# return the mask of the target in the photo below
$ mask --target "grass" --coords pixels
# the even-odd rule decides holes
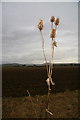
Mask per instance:
[[[32,97],[9,97],[3,98],[3,118],[45,118],[46,114],[45,110],[46,108],[46,101],[47,95],[36,95]],[[65,92],[61,93],[51,94],[50,97],[49,106],[50,110],[53,114],[53,116],[48,115],[48,118],[77,118],[79,117],[78,110],[78,90],[71,91],[67,90]],[[32,102],[31,104],[31,100],[32,98]]]

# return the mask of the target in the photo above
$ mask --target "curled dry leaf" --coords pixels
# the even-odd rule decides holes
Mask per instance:
[[[57,42],[55,41],[54,40],[53,44],[56,48],[57,46]]]

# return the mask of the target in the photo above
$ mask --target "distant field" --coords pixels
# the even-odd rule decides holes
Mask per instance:
[[[3,96],[2,105],[3,110],[2,113],[3,118],[44,118],[46,117],[46,113],[45,111],[46,107],[47,93],[47,86],[45,81],[47,78],[46,70],[45,67],[39,67],[33,66],[35,67],[28,67],[25,66],[21,67],[3,67],[2,72],[2,92]],[[50,110],[53,114],[53,116],[48,115],[49,118],[77,118],[79,117],[78,100],[78,93],[79,85],[78,87],[79,81],[79,70],[78,66],[55,66],[53,70],[53,77],[55,82],[55,86],[52,86],[52,90],[51,92],[49,106],[50,106]],[[28,89],[32,97],[30,97],[28,96],[27,91]]]
[[[28,89],[30,91],[31,95],[38,95],[47,94],[47,86],[45,81],[47,78],[46,70],[45,67],[28,67],[24,66],[26,67],[3,67],[2,72],[2,87],[3,85],[2,89],[3,97],[10,97],[8,96],[17,97],[26,96],[27,94],[26,90]],[[55,86],[52,87],[52,93],[63,92],[67,89],[72,90],[78,89],[79,88],[78,84],[79,86],[79,70],[78,66],[55,66],[53,70],[53,78],[55,82]]]

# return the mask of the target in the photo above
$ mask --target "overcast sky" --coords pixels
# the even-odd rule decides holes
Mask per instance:
[[[76,2],[54,2],[50,3],[46,2],[42,3],[41,2],[36,3],[22,2],[15,2],[11,3],[9,2],[6,2],[2,3],[2,34],[3,38],[2,39],[2,51],[3,51],[2,55],[3,63],[13,63],[32,64],[39,64],[44,62],[44,58],[43,56],[41,42],[41,38],[40,33],[37,27],[37,26],[39,19],[43,19],[44,23],[44,27],[43,31],[45,42],[45,50],[48,62],[50,59],[50,43],[51,41],[50,36],[51,28],[50,17],[52,16],[59,17],[60,19],[60,24],[58,27],[57,31],[57,35],[56,39],[58,46],[59,47],[55,48],[54,58],[54,62],[57,63],[71,63],[78,62],[78,3]]]

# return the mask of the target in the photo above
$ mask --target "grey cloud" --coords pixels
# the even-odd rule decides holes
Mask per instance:
[[[42,18],[44,21],[44,27],[43,32],[45,41],[45,45],[46,53],[49,60],[49,53],[50,55],[49,49],[50,47],[49,46],[51,41],[50,36],[50,32],[51,30],[49,18],[53,15],[57,17],[60,16],[60,24],[58,28],[56,40],[58,42],[58,46],[55,50],[55,61],[63,60],[67,60],[66,61],[72,58],[72,59],[76,57],[77,58],[77,35],[77,3],[73,4],[75,3],[3,3],[3,45],[2,44],[3,50],[3,62],[11,62],[30,63],[35,62],[35,63],[39,61],[40,62],[44,61],[43,54],[42,52],[41,54],[42,49],[41,44],[41,39],[39,31],[37,28],[37,26],[39,18]],[[67,11],[69,10],[70,12]],[[61,54],[60,52],[61,50]],[[64,57],[65,55],[65,59]]]
[[[42,53],[39,51],[38,52],[34,52],[27,54],[19,56],[16,55],[12,56],[11,55],[9,56],[4,55],[3,58],[3,63],[7,63],[5,62],[12,63],[17,63],[15,62],[20,63],[25,64],[23,63],[28,64],[33,64],[37,63],[38,60],[39,63],[43,63],[43,59],[44,61]],[[39,57],[38,55],[39,53]],[[6,61],[5,59],[6,57]],[[38,57],[37,58],[37,56],[38,56]]]

